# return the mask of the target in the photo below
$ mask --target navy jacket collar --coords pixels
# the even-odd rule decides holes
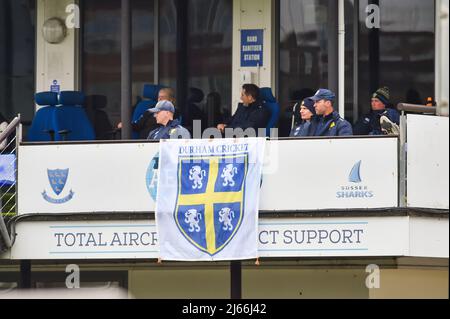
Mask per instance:
[[[262,105],[261,101],[257,100],[256,101],[252,103],[247,106],[246,106],[242,103],[241,103],[243,107],[251,109],[249,108],[257,108],[261,106]]]
[[[169,121],[165,127],[170,127],[170,128],[179,126],[180,125],[180,121],[177,119]]]
[[[336,119],[340,117],[338,113],[335,111],[333,111],[333,112],[326,116],[319,117],[325,122],[326,122],[330,120]]]

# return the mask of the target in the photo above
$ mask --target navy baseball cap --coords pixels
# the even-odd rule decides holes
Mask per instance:
[[[327,100],[332,102],[334,101],[336,97],[334,93],[330,90],[326,89],[319,89],[311,99],[315,102],[322,100]]]
[[[159,101],[154,108],[148,110],[152,113],[157,113],[161,111],[168,111],[174,113],[175,113],[175,108],[171,101],[164,100],[160,101]]]

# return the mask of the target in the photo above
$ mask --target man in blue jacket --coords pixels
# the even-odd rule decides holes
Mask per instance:
[[[385,135],[383,134],[395,135],[399,135],[399,128],[400,116],[398,111],[394,108],[390,108],[391,104],[389,100],[390,96],[389,88],[384,87],[379,89],[372,95],[371,104],[371,112],[361,117],[355,125],[354,130],[354,135]]]
[[[154,108],[147,110],[155,115],[156,121],[160,126],[149,133],[148,139],[151,140],[172,139],[170,138],[190,139],[190,134],[188,130],[181,126],[179,120],[174,120],[175,106],[169,101],[163,100],[158,102]]]
[[[331,91],[327,89],[319,89],[316,93],[311,99],[315,102],[315,110],[318,117],[318,121],[314,136],[349,136],[353,135],[353,132],[351,124],[340,116],[338,112],[334,111],[334,107],[333,105],[335,98],[335,94]]]
[[[260,99],[260,92],[259,87],[253,84],[244,84],[241,91],[241,97],[242,103],[239,103],[236,113],[232,117],[227,123],[218,125],[217,128],[220,132],[224,133],[226,128],[233,129],[243,129],[241,130],[254,129],[254,134],[258,134],[258,130],[262,128],[266,128],[271,115],[269,110],[265,107]]]

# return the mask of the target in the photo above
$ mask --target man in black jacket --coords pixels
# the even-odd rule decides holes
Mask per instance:
[[[250,129],[254,129],[256,135],[259,128],[265,129],[270,118],[270,112],[259,99],[259,87],[253,84],[244,84],[242,88],[241,95],[242,103],[239,103],[237,111],[227,123],[220,124],[216,127],[224,134],[226,128],[233,129],[240,129],[244,130]]]

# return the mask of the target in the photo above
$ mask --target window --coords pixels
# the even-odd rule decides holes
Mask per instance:
[[[319,87],[330,87],[337,75],[333,70],[337,70],[337,22],[336,0],[280,0],[280,32],[279,59],[280,63],[279,80],[280,87],[279,94],[279,99],[282,110],[282,116],[280,120],[280,136],[289,136],[291,121],[290,117],[293,104],[300,101],[306,97],[313,95]]]
[[[209,126],[214,126],[218,124],[218,118],[213,116],[216,111],[219,113],[230,113],[232,108],[231,104],[232,78],[231,80],[232,59],[232,0],[191,0],[189,3],[188,26],[188,78],[189,87],[193,87],[201,89],[204,93],[205,99],[200,105],[206,115],[210,116]],[[212,96],[218,97],[217,104],[209,104]]]
[[[34,0],[2,0],[0,3],[0,111],[9,121],[20,113],[24,124],[30,124],[34,114],[35,68],[35,39],[36,17],[36,5]]]
[[[86,95],[105,95],[107,99],[105,110],[109,117],[111,123],[117,124],[120,120],[121,110],[121,0],[89,0],[83,2],[83,13],[84,21],[82,30],[83,34],[83,47],[82,51],[83,71],[83,90]],[[143,83],[154,83],[154,2],[147,0],[132,0],[131,4],[132,12],[132,92],[133,100],[132,105],[136,104],[138,96],[142,96]]]
[[[366,28],[366,14],[365,10],[369,2],[365,0],[360,0],[359,5],[359,59],[358,63],[359,103],[360,111],[365,112],[369,111],[371,94],[380,86],[386,86],[390,88],[391,102],[395,105],[401,102],[424,104],[427,97],[434,97],[434,74],[435,48],[434,44],[435,14],[435,1],[405,0],[390,1],[386,0],[373,1],[369,3],[379,3],[381,25],[379,30]]]
[[[160,83],[173,88],[176,90],[178,64],[177,63],[177,13],[175,0],[165,0],[163,1],[159,1],[159,25],[160,29],[159,52],[159,77]]]
[[[121,272],[83,271],[81,267],[80,278],[80,288],[101,288],[105,289],[110,288],[119,288],[128,289],[128,271]],[[33,288],[66,288],[66,279],[69,274],[64,272],[32,272],[32,284]]]
[[[232,53],[232,0],[190,0],[185,3],[181,0],[160,1],[160,32],[159,55],[159,75],[160,83],[175,88],[179,97],[178,106],[183,112],[184,116],[183,123],[186,127],[192,128],[192,119],[203,119],[202,124],[215,127],[222,115],[231,113]],[[205,97],[201,100],[195,99],[195,106],[191,102],[191,94],[189,88],[195,88],[200,90]]]
[[[391,102],[394,106],[401,102],[424,104],[427,97],[434,97],[435,31],[435,1],[403,0],[394,1],[384,0],[345,0],[345,118],[356,123],[357,118],[370,110],[370,100],[372,93],[382,86],[386,86],[390,88]],[[279,97],[285,116],[281,118],[280,129],[281,136],[288,135],[292,105],[307,96],[312,94],[320,87],[328,87],[332,89],[337,77],[337,52],[335,47],[337,43],[337,1],[315,0],[280,0],[280,9],[279,80],[280,88]],[[380,10],[380,29],[369,29],[366,25],[367,14],[366,9],[369,4],[376,4]]]
[[[80,278],[80,288],[117,288],[128,289],[128,271],[85,271],[81,267]],[[31,275],[31,284],[32,288],[66,288],[66,279],[69,274],[63,270],[56,272],[40,272],[34,271]],[[0,272],[0,294],[9,292],[13,290],[18,289],[18,285],[20,274],[19,272]]]
[[[136,97],[141,96],[143,83],[153,83],[156,75],[159,79],[158,84],[174,88],[179,98],[177,107],[186,112],[186,100],[181,91],[193,87],[202,90],[205,96],[198,106],[205,116],[209,115],[208,102],[208,94],[214,93],[213,105],[226,113],[231,111],[232,38],[232,0],[191,0],[185,3],[184,0],[167,0],[163,1],[132,0],[132,71],[133,106],[137,101]],[[103,95],[107,97],[107,106],[105,110],[109,116],[112,123],[120,122],[121,106],[121,0],[85,0],[82,9],[84,19],[82,59],[83,63],[83,91],[88,95]],[[155,21],[155,1],[158,5],[159,33],[156,38]],[[158,71],[155,75],[155,44],[158,49]],[[180,30],[181,24],[188,26]],[[187,87],[179,88],[180,84]]]

